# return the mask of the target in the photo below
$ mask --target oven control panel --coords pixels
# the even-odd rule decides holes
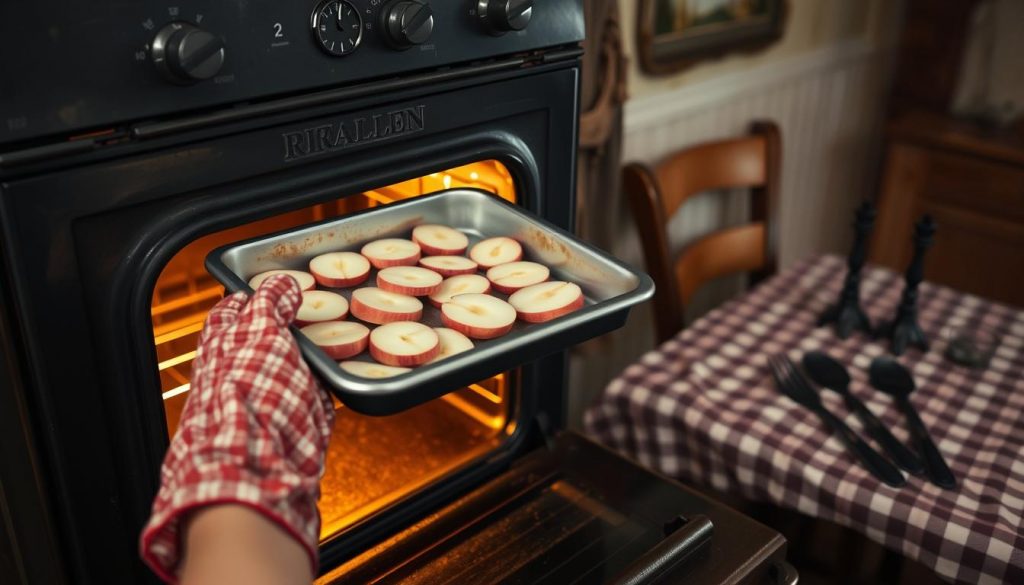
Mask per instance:
[[[78,0],[54,0],[50,2],[0,2],[0,20],[19,24],[6,29],[4,47],[22,47],[23,51],[0,51],[0,152],[11,149],[7,145],[45,136],[61,138],[147,120],[158,120],[220,106],[360,83],[578,43],[584,36],[582,0],[308,0],[304,1],[254,0],[231,2],[208,0],[101,0],[85,3]]]

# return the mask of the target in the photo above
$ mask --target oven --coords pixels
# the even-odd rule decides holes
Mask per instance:
[[[155,583],[137,557],[137,540],[157,487],[159,466],[189,391],[190,366],[205,313],[225,292],[202,265],[208,252],[229,243],[459,187],[482,190],[568,231],[573,228],[580,43],[584,33],[582,6],[574,0],[328,1],[299,3],[111,2],[5,3],[0,10],[5,22],[20,22],[4,45],[32,48],[0,54],[0,224],[3,233],[0,260],[0,412],[3,575],[29,583]],[[565,354],[562,350],[382,417],[336,402],[337,415],[322,485],[321,583],[646,583],[684,574],[704,582],[783,579],[785,542],[777,533],[564,430]]]

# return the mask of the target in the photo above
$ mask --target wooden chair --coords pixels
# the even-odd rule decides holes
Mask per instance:
[[[630,204],[642,242],[647,269],[658,287],[653,301],[656,318],[656,333],[659,343],[668,339],[684,327],[684,309],[699,286],[712,279],[739,272],[749,272],[753,283],[773,273],[776,268],[776,235],[775,230],[781,158],[781,141],[778,127],[771,121],[758,121],[751,125],[750,133],[744,137],[697,145],[674,154],[653,169],[638,163],[627,164],[623,171],[623,187]],[[750,188],[752,223],[711,232],[687,246],[673,258],[669,249],[667,224],[679,207],[695,194],[712,189]]]

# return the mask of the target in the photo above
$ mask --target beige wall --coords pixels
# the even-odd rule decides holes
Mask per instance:
[[[631,62],[629,86],[630,97],[643,97],[698,82],[783,60],[836,43],[857,38],[873,43],[883,38],[892,38],[893,27],[897,25],[900,3],[892,0],[788,0],[788,14],[783,37],[765,50],[754,53],[733,53],[716,59],[712,59],[673,75],[663,76],[651,76],[641,71],[636,54],[636,21],[640,0],[619,0],[626,39],[625,47]]]

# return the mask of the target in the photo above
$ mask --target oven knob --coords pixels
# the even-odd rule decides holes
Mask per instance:
[[[532,17],[533,0],[477,0],[477,14],[485,29],[492,34],[498,35],[513,31],[519,31],[525,29]]]
[[[424,43],[430,39],[434,24],[434,18],[432,10],[427,3],[416,0],[401,0],[393,2],[384,8],[382,12],[384,20],[384,29],[386,38],[390,44],[396,48],[406,48]]]
[[[183,22],[172,22],[160,29],[151,44],[151,56],[154,63],[163,75],[173,82],[180,84],[189,84],[214,77],[220,71],[225,59],[225,49],[223,41],[218,37],[194,25]]]

